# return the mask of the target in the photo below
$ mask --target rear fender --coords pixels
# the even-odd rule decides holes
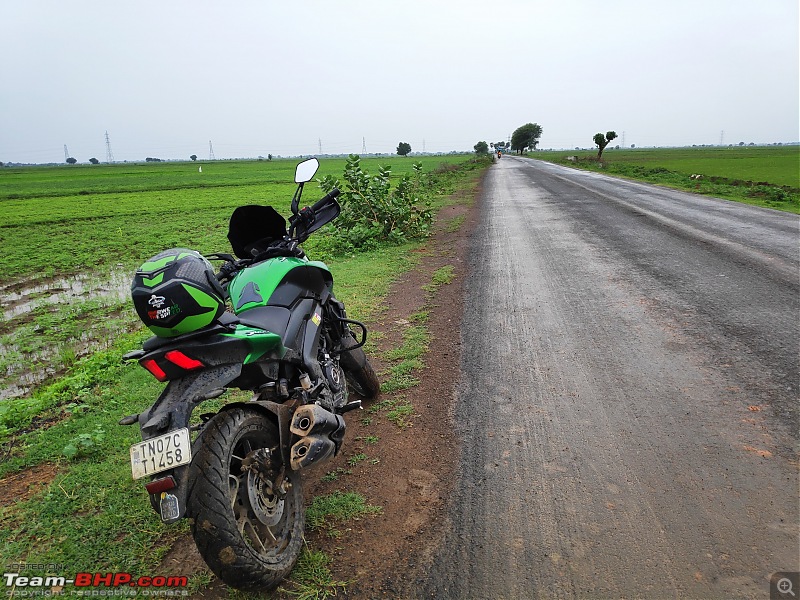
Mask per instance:
[[[295,409],[295,404],[280,404],[269,401],[253,401],[249,402],[234,402],[226,405],[221,409],[220,413],[237,407],[254,408],[260,412],[276,426],[279,432],[279,443],[282,463],[289,469],[290,461],[290,452],[293,435],[290,430],[291,419]],[[166,520],[162,519],[165,523],[174,523],[185,516],[187,500],[192,484],[190,477],[191,464],[155,475],[154,478],[159,479],[171,475],[175,481],[176,486],[167,492],[174,497],[172,501],[177,503],[177,515]],[[150,494],[150,500],[154,511],[161,514],[160,505],[161,499],[159,494]],[[203,441],[202,431],[192,443],[192,453],[195,455]]]
[[[223,388],[241,374],[242,364],[221,365],[202,370],[170,382],[153,405],[137,417],[139,423],[143,440],[188,426],[192,411],[201,402],[209,397],[212,392]]]
[[[192,412],[202,401],[213,395],[214,392],[224,387],[240,375],[242,368],[242,364],[229,364],[215,367],[194,373],[178,380],[171,381],[153,405],[139,415],[138,419],[143,441],[171,431],[188,427]],[[177,485],[167,493],[177,501],[177,515],[168,519],[161,519],[168,523],[172,523],[184,517],[186,508],[186,499],[188,494],[190,465],[185,465],[172,470],[158,473],[152,479],[159,479],[171,476]],[[160,498],[151,494],[151,503],[156,512],[160,512]]]

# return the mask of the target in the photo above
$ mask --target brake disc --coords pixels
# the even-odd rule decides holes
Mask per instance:
[[[284,504],[284,500],[273,490],[272,481],[265,480],[264,476],[254,471],[249,471],[247,478],[247,490],[251,508],[257,519],[262,523],[270,527],[278,524],[283,516]]]

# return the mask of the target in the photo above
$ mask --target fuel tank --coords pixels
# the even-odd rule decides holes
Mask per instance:
[[[281,257],[266,260],[248,267],[237,274],[230,284],[228,290],[234,311],[238,316],[258,307],[275,306],[291,309],[304,299],[313,299],[323,302],[332,291],[333,279],[328,267],[322,262],[290,257]]]

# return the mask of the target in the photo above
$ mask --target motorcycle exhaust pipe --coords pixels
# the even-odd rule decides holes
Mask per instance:
[[[292,446],[290,454],[290,461],[291,469],[296,471],[324,461],[334,455],[336,450],[336,444],[330,439],[323,435],[309,435],[301,439]]]
[[[316,404],[309,404],[299,407],[294,414],[290,426],[290,431],[294,434],[302,437],[310,435],[319,435],[333,432],[344,426],[344,420],[341,416],[336,415]]]

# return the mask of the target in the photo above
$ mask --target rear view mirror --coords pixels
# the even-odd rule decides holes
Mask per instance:
[[[316,158],[312,158],[298,164],[296,168],[295,183],[303,183],[311,181],[319,167],[319,163]]]

